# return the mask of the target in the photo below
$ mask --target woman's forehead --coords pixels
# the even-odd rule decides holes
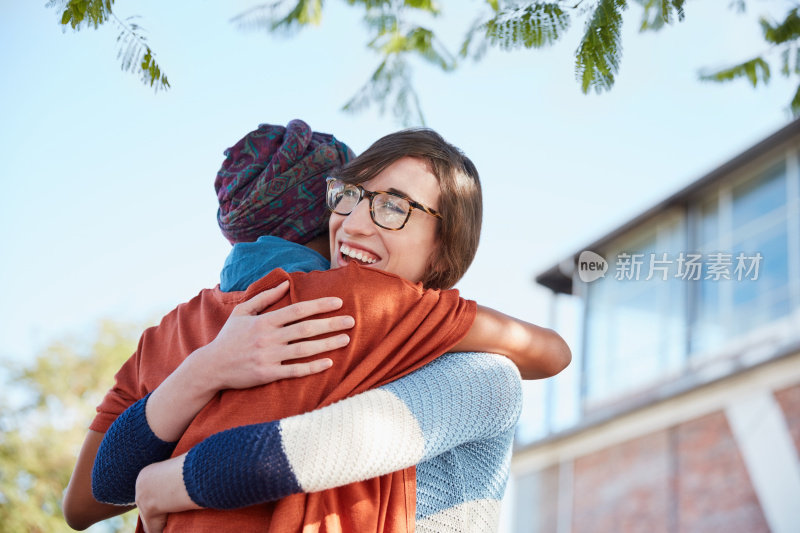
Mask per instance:
[[[399,192],[418,202],[437,210],[440,194],[440,187],[437,179],[431,171],[427,162],[421,159],[409,157],[405,157],[396,161],[374,177],[363,184],[365,188],[373,191],[377,190]]]

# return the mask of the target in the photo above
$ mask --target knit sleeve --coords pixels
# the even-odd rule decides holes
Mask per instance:
[[[163,441],[153,433],[146,419],[146,404],[150,394],[136,402],[117,418],[106,433],[98,449],[92,472],[92,491],[95,499],[101,502],[122,505],[133,504],[135,500],[135,486],[137,477],[140,471],[150,464],[168,459],[175,447],[176,443]]]
[[[106,394],[102,401],[96,408],[97,414],[88,428],[101,433],[105,433],[120,414],[143,397],[140,379],[142,345],[150,327],[140,338],[137,349],[115,375],[115,384]]]
[[[514,427],[521,409],[521,385],[517,368],[504,357],[485,354],[452,353],[445,355],[403,378],[389,384],[308,413],[273,422],[242,427],[212,435],[189,452],[184,465],[184,479],[189,494],[196,503],[205,507],[234,508],[277,499],[299,492],[315,492],[390,473],[416,464],[462,444],[492,439]],[[229,458],[222,465],[219,456]]]

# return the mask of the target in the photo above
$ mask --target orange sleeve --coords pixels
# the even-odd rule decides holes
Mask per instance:
[[[189,354],[212,341],[226,321],[232,309],[243,297],[244,293],[221,293],[216,289],[205,289],[192,299],[180,305],[163,317],[160,325],[146,329],[140,338],[136,352],[127,360],[115,376],[115,383],[97,408],[97,414],[89,428],[95,431],[105,432],[119,415],[131,405],[153,390],[176,369]]]
[[[140,338],[138,348],[116,373],[114,386],[110,389],[96,409],[97,414],[88,428],[94,431],[105,433],[118,416],[143,396],[139,396],[139,374],[140,358],[146,332]]]

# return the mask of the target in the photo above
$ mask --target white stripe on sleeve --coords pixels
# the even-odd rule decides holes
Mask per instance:
[[[313,492],[344,485],[396,471],[417,464],[423,456],[424,438],[418,423],[403,401],[387,390],[376,389],[355,396],[318,410],[281,420],[280,427],[284,452],[304,492]]]

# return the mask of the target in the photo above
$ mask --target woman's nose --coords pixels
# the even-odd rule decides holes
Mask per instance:
[[[349,234],[354,235],[361,234],[359,235],[368,234],[374,231],[374,227],[369,210],[369,199],[363,198],[356,206],[350,214],[346,216],[342,224],[343,229]]]

